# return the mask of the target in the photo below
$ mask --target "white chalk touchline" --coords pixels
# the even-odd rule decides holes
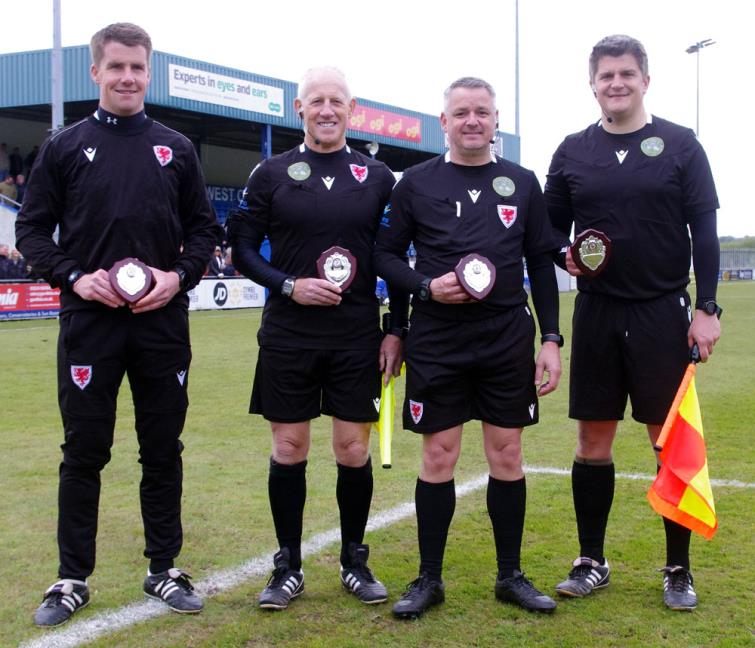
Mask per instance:
[[[63,630],[46,630],[44,636],[21,644],[20,648],[71,648],[146,620],[166,614],[170,611],[166,604],[153,600],[131,604],[78,621],[72,621]],[[197,593],[204,597],[210,597],[233,588],[247,581],[264,576],[270,571],[270,557],[277,549],[271,547],[269,551],[238,566],[215,572],[195,584]],[[406,519],[414,515],[415,507],[413,502],[407,502],[371,516],[367,525],[367,531],[376,531]],[[318,553],[326,547],[340,541],[340,528],[337,527],[313,536],[302,543],[302,558]],[[457,497],[463,497],[485,486],[489,480],[486,473],[456,486]],[[572,470],[552,467],[525,466],[525,473],[569,476]],[[733,480],[710,480],[714,486],[727,486],[739,488],[754,488],[755,484]],[[617,473],[616,478],[651,482],[655,476],[647,474]]]

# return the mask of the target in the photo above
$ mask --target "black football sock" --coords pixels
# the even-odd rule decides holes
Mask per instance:
[[[351,566],[347,550],[349,543],[361,544],[363,540],[371,503],[373,491],[373,478],[371,457],[362,467],[349,467],[337,463],[338,476],[336,488],[336,495],[339,508],[342,546],[340,558],[341,564],[345,567]]]
[[[663,520],[665,529],[666,541],[666,566],[681,566],[688,570],[690,569],[689,554],[689,549],[691,534],[690,530],[671,520],[664,517]]]
[[[303,514],[306,497],[306,469],[307,461],[289,465],[278,463],[271,458],[270,463],[268,486],[270,504],[277,538],[281,548],[288,547],[290,554],[290,567],[295,570],[301,569],[301,543],[303,520]]]
[[[455,509],[456,498],[454,480],[440,483],[434,483],[426,482],[418,478],[415,490],[415,497],[420,557],[420,572],[424,572],[434,579],[441,580],[444,552],[449,528]]]
[[[615,484],[615,468],[613,462],[600,464],[586,463],[584,459],[575,458],[572,470],[572,487],[580,547],[580,555],[591,558],[602,563],[604,559],[604,543],[607,523],[612,504]]]
[[[526,507],[526,481],[524,477],[518,480],[510,481],[499,480],[489,476],[487,491],[487,506],[493,529],[495,544],[499,578],[507,578],[512,576],[515,570],[520,570],[520,555]]]

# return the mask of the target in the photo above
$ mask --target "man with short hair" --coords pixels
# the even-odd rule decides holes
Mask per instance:
[[[10,247],[6,244],[0,244],[0,279],[10,278],[10,266],[9,268],[10,260],[9,256],[10,254]]]
[[[650,81],[647,55],[642,44],[627,35],[606,36],[594,46],[589,61],[589,83],[601,112],[600,121],[565,139],[553,155],[545,190],[547,207],[562,250],[556,261],[578,280],[573,324],[569,416],[578,421],[578,439],[572,471],[572,486],[580,549],[567,578],[555,587],[562,596],[582,597],[610,584],[610,566],[604,554],[605,531],[613,499],[615,474],[612,445],[629,396],[634,420],[646,425],[651,445],[656,443],[690,357],[690,348],[697,343],[702,361],[707,361],[720,334],[716,298],[719,252],[716,224],[717,195],[707,158],[693,131],[646,113],[643,100]],[[689,563],[690,530],[664,517],[666,552],[663,584],[665,605],[674,610],[692,610],[698,605]],[[573,224],[576,235],[591,228],[604,232],[613,244],[606,268],[595,277],[584,276],[572,258],[569,239]],[[693,309],[686,287],[690,280],[690,233],[698,298]]]
[[[41,148],[16,225],[17,245],[36,272],[61,290],[60,336],[58,342],[58,391],[65,436],[59,486],[58,544],[60,557],[59,578],[46,592],[34,618],[37,626],[58,626],[90,601],[87,579],[94,570],[101,471],[110,459],[119,386],[127,373],[132,393],[142,475],[139,493],[149,565],[143,591],[181,613],[198,613],[204,604],[194,591],[187,574],[173,565],[182,545],[181,505],[183,444],[180,440],[188,405],[187,389],[190,352],[187,291],[200,280],[220,231],[207,198],[202,172],[194,147],[187,138],[147,117],[143,102],[150,79],[151,38],[141,27],[127,23],[115,23],[97,32],[91,40],[91,77],[99,87],[99,106],[93,115],[52,135]],[[147,265],[154,282],[149,289],[149,275],[140,268],[142,289],[118,292],[110,282],[108,270],[118,262],[133,257]],[[138,295],[144,289],[145,294],[127,306],[122,294]],[[59,225],[59,243],[52,237]],[[138,279],[133,261],[129,271]]]
[[[23,202],[26,190],[26,177],[22,174],[18,174],[15,179],[17,195],[16,196],[16,200],[19,204]]]
[[[17,188],[15,184],[14,177],[8,174],[0,184],[0,194],[4,195],[10,200],[16,202],[17,196]]]
[[[557,604],[537,590],[521,571],[520,554],[525,515],[526,487],[522,464],[521,439],[523,428],[538,422],[538,398],[556,389],[561,374],[559,348],[563,341],[558,328],[558,294],[552,257],[552,236],[539,183],[532,172],[492,154],[490,144],[495,135],[498,118],[493,88],[480,78],[464,77],[448,86],[441,123],[449,144],[448,153],[408,169],[396,186],[378,234],[374,256],[377,272],[395,285],[413,293],[413,310],[406,350],[407,377],[403,419],[405,428],[423,435],[422,465],[415,492],[420,560],[419,575],[392,609],[396,618],[415,618],[445,599],[442,569],[445,545],[455,506],[454,468],[460,452],[463,424],[472,419],[482,420],[483,445],[490,472],[487,491],[487,504],[496,546],[498,572],[494,589],[497,598],[531,611],[550,613]],[[526,261],[540,327],[542,347],[535,362],[533,355],[535,324],[524,288],[523,257]],[[476,257],[463,267],[463,280],[478,287],[480,300],[473,300],[453,269],[472,253]],[[414,270],[402,258],[411,240],[418,256]]]
[[[237,270],[270,290],[258,335],[259,351],[250,409],[271,422],[273,447],[268,485],[271,510],[280,549],[274,556],[274,571],[259,599],[260,608],[281,610],[304,590],[304,578],[301,566],[302,519],[306,496],[306,472],[311,420],[323,414],[332,416],[332,442],[337,468],[336,496],[341,520],[340,578],[344,587],[366,605],[387,601],[387,590],[368,568],[369,547],[363,540],[372,497],[373,480],[369,446],[370,425],[378,419],[380,400],[380,374],[399,375],[407,306],[407,297],[391,299],[391,319],[381,336],[378,304],[374,294],[376,278],[371,259],[376,231],[395,178],[385,164],[365,156],[347,146],[345,132],[355,103],[342,72],[332,67],[309,69],[299,86],[294,108],[301,117],[305,141],[294,149],[262,162],[252,171],[239,206],[230,216],[228,231]],[[266,234],[272,251],[269,263],[258,252]],[[331,270],[339,262],[340,272]]]

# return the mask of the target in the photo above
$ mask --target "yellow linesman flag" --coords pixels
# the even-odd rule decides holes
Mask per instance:
[[[391,376],[387,385],[382,381],[378,427],[381,462],[383,468],[391,468],[391,449],[395,408],[395,377]]]
[[[649,502],[656,512],[709,539],[715,534],[718,524],[709,476],[703,429],[695,384],[696,365],[690,362],[661,432],[657,445],[660,450],[661,467],[647,495]]]

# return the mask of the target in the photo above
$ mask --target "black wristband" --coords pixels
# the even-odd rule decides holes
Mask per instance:
[[[554,333],[550,333],[542,335],[541,340],[541,344],[544,344],[546,342],[556,342],[559,348],[563,347],[564,343],[564,339],[562,335]]]
[[[389,312],[383,314],[382,319],[382,330],[385,335],[389,334],[397,336],[402,340],[404,340],[408,333],[408,326],[394,326],[392,314]]]

